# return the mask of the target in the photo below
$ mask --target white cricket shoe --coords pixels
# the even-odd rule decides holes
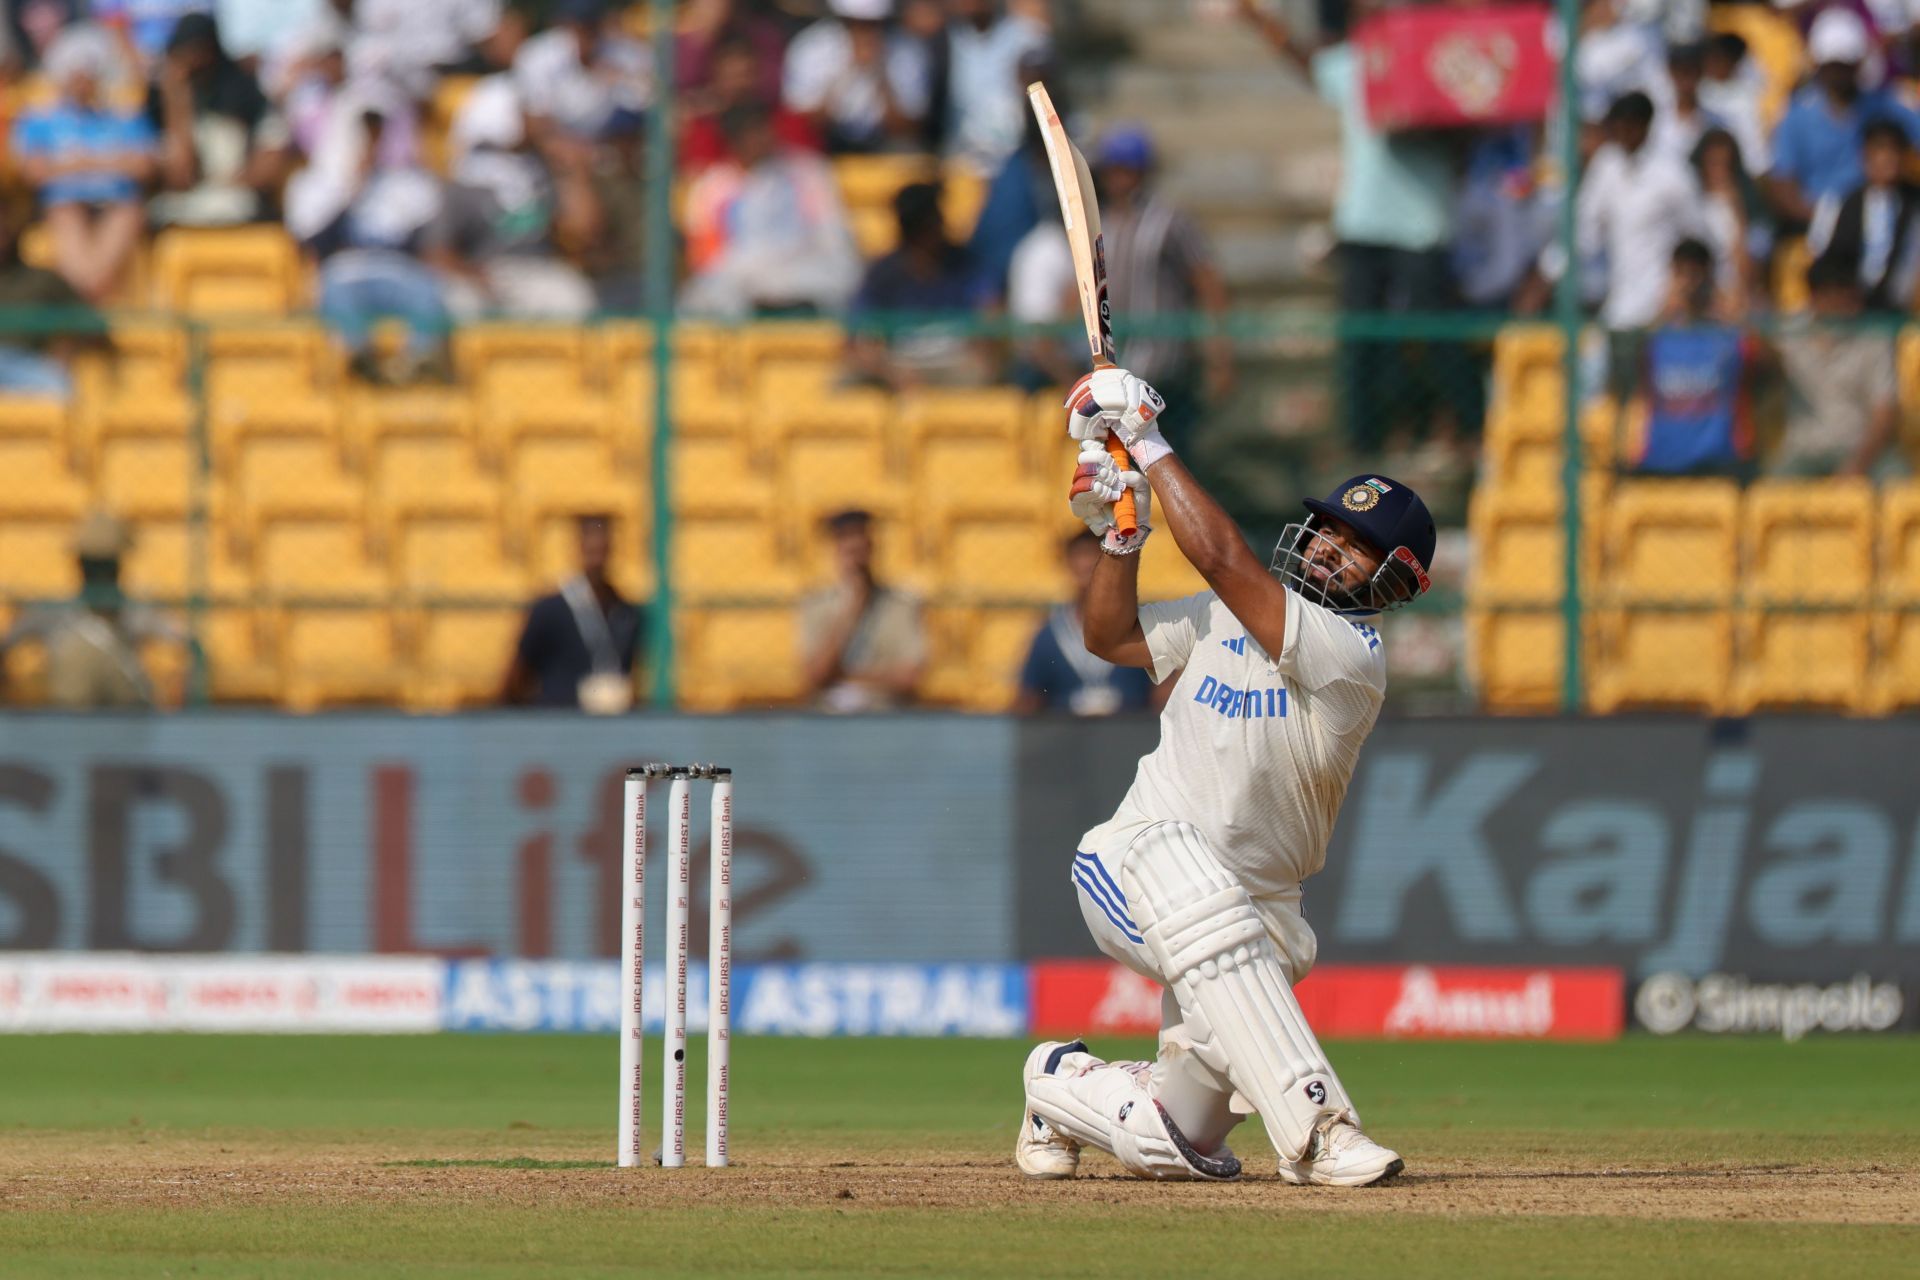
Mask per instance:
[[[1080,1157],[1080,1145],[1059,1134],[1032,1109],[1030,1098],[1023,1096],[1023,1110],[1015,1151],[1017,1165],[1025,1175],[1038,1179],[1065,1179],[1075,1177]],[[1023,1095],[1037,1077],[1051,1073],[1067,1053],[1087,1053],[1084,1042],[1045,1042],[1035,1047],[1026,1060],[1023,1071]]]
[[[1316,1128],[1304,1160],[1293,1164],[1282,1163],[1279,1168],[1280,1178],[1296,1185],[1367,1186],[1386,1181],[1404,1170],[1404,1161],[1397,1153],[1371,1140],[1352,1121],[1348,1112],[1326,1118]]]

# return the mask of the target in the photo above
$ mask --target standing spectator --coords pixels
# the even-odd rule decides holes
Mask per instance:
[[[1712,129],[1702,138],[1691,160],[1702,194],[1702,232],[1716,263],[1716,287],[1722,304],[1730,315],[1745,315],[1751,295],[1760,284],[1760,266],[1770,259],[1773,239],[1770,222],[1733,135],[1724,129]]]
[[[1084,530],[1069,538],[1063,548],[1064,563],[1074,587],[1073,599],[1053,609],[1032,640],[1021,674],[1019,690],[1012,711],[1018,715],[1060,713],[1089,717],[1147,710],[1153,704],[1155,689],[1148,672],[1136,667],[1117,667],[1087,651],[1081,626],[1096,567],[1102,554],[1098,537]]]
[[[1890,331],[1860,328],[1863,299],[1856,268],[1836,257],[1815,261],[1808,275],[1813,317],[1789,320],[1779,340],[1779,355],[1788,383],[1788,416],[1785,434],[1768,471],[1779,476],[1869,475],[1892,463],[1887,456],[1896,437],[1899,415],[1894,336]]]
[[[1449,256],[1456,199],[1453,160],[1445,143],[1431,134],[1381,132],[1368,121],[1357,54],[1349,41],[1313,49],[1255,0],[1240,0],[1243,14],[1257,25],[1270,45],[1297,65],[1340,116],[1342,175],[1332,218],[1337,241],[1338,301],[1342,313],[1416,312],[1445,308],[1451,300]],[[1375,340],[1345,338],[1337,357],[1346,435],[1353,447],[1367,453],[1379,449],[1393,420],[1394,363],[1405,354]]]
[[[1000,0],[949,0],[949,118],[948,153],[966,161],[983,174],[990,174],[1019,146],[1030,111],[1019,72],[1022,64],[1046,51],[1051,37],[1047,26],[1026,12],[1004,12]]]
[[[150,213],[155,223],[200,226],[234,225],[264,218],[289,168],[291,140],[284,120],[273,111],[254,77],[226,54],[212,16],[190,12],[174,26],[149,104],[149,114],[162,131],[161,176],[165,191],[152,201]]]
[[[1701,80],[1698,91],[1701,106],[1724,125],[1738,143],[1743,164],[1749,174],[1766,173],[1771,167],[1771,152],[1764,120],[1763,104],[1767,88],[1765,75],[1747,55],[1746,40],[1731,31],[1711,35],[1704,47]]]
[[[687,195],[685,220],[691,273],[682,298],[689,310],[706,315],[740,317],[757,311],[788,314],[838,312],[859,284],[860,263],[832,170],[820,156],[780,145],[765,107],[736,108],[721,122],[735,160],[710,167],[693,182]]]
[[[514,58],[513,77],[533,136],[544,145],[554,131],[576,140],[595,141],[638,128],[650,97],[651,61],[648,49],[612,28],[604,0],[558,0],[553,10],[553,27],[526,40]]]
[[[599,220],[587,153],[577,148],[564,152],[565,165],[551,170],[532,149],[519,99],[510,76],[489,77],[471,92],[450,132],[456,157],[435,224],[427,231],[424,257],[443,273],[450,310],[463,319],[485,314],[577,320],[590,314],[596,302],[590,283],[556,249],[556,239],[581,244]]]
[[[1524,126],[1483,132],[1470,149],[1454,220],[1456,228],[1451,258],[1461,298],[1472,307],[1506,308],[1551,237],[1552,214],[1535,181],[1532,131]]]
[[[1863,185],[1843,198],[1828,196],[1817,203],[1806,242],[1815,259],[1831,258],[1853,269],[1864,292],[1867,310],[1904,313],[1912,307],[1919,241],[1914,222],[1920,215],[1920,188],[1904,177],[1910,151],[1905,130],[1890,120],[1877,120],[1866,127],[1863,143]]]
[[[1059,213],[1043,131],[1030,110],[1023,123],[1023,143],[1003,160],[989,181],[987,192],[967,245],[980,269],[984,286],[995,296],[1008,296],[1020,283],[1009,275],[1016,250],[1039,224],[1058,221]],[[1056,85],[1053,65],[1041,57],[1023,64],[1021,78]],[[1066,120],[1073,114],[1063,84],[1051,92],[1058,112]]]
[[[1021,340],[1017,345],[1009,379],[1026,391],[1069,386],[1084,373],[1089,351],[1080,333],[1077,282],[1068,239],[1057,214],[1042,217],[1016,246],[1005,281],[1007,317],[1020,324],[1070,327],[1074,336],[1039,335]]]
[[[1685,45],[1671,47],[1667,52],[1666,75],[1658,82],[1656,95],[1656,119],[1649,146],[1682,164],[1689,164],[1697,144],[1708,130],[1727,124],[1711,113],[1700,100],[1699,91],[1703,76],[1704,54],[1700,45]]]
[[[1761,354],[1755,340],[1735,325],[1727,324],[1716,315],[1713,254],[1702,241],[1682,240],[1673,251],[1668,302],[1660,324],[1646,339],[1643,380],[1647,428],[1643,446],[1631,469],[1644,474],[1745,477],[1750,463],[1753,435],[1748,393]]]
[[[416,105],[404,89],[387,77],[367,74],[349,78],[346,55],[347,29],[329,12],[294,33],[281,46],[282,56],[271,77],[262,84],[287,121],[291,143],[298,156],[311,160],[324,145],[328,130],[359,125],[360,117],[367,111],[377,112],[383,120],[381,163],[391,167],[416,163],[420,157]]]
[[[1581,8],[1579,41],[1574,59],[1580,118],[1588,123],[1602,118],[1613,102],[1629,93],[1640,92],[1654,96],[1662,79],[1662,54],[1666,43],[1653,13],[1645,13],[1637,0],[1588,0]]]
[[[1183,315],[1201,311],[1218,320],[1229,308],[1226,288],[1199,225],[1160,196],[1152,184],[1156,162],[1151,140],[1143,130],[1128,127],[1112,131],[1100,140],[1092,166],[1099,191],[1106,259],[1111,274],[1109,296],[1115,314],[1131,318]],[[1232,390],[1234,374],[1232,347],[1225,338],[1211,338],[1198,346],[1187,338],[1130,338],[1125,346],[1128,366],[1161,390],[1169,406],[1158,424],[1177,448],[1209,405],[1221,403]]]
[[[25,643],[38,643],[45,651],[48,702],[63,711],[128,710],[152,707],[155,695],[138,656],[142,644],[155,641],[187,646],[187,637],[161,614],[126,597],[120,585],[121,562],[132,541],[126,527],[111,515],[97,511],[86,516],[75,530],[73,547],[82,587],[73,601],[28,611],[0,641],[0,684],[4,684],[6,651]]]
[[[1625,402],[1638,370],[1641,333],[1658,318],[1669,294],[1669,271],[1675,248],[1683,238],[1698,238],[1704,231],[1698,186],[1690,168],[1648,146],[1654,111],[1648,96],[1632,92],[1616,102],[1606,118],[1607,143],[1595,154],[1579,187],[1576,210],[1576,247],[1583,263],[1605,258],[1606,288],[1600,316],[1610,333],[1610,360],[1615,392]]]
[[[892,0],[830,0],[830,14],[796,36],[786,53],[783,92],[785,106],[812,119],[830,152],[845,153],[916,149],[924,143],[931,94],[932,56],[928,44],[902,32],[890,32],[887,25],[893,10]]]
[[[599,715],[621,714],[633,705],[638,649],[645,628],[642,608],[623,598],[608,576],[612,547],[612,519],[606,515],[588,514],[579,519],[580,572],[529,606],[523,630],[503,681],[501,699],[508,705],[577,709]]]
[[[852,306],[849,322],[851,364],[865,377],[900,391],[924,384],[963,385],[988,381],[989,361],[981,343],[955,331],[954,323],[934,321],[903,328],[861,331],[863,321],[890,313],[947,313],[963,322],[979,303],[979,280],[968,252],[948,239],[941,207],[941,187],[932,183],[913,183],[901,188],[893,201],[900,230],[900,246],[871,264]]]
[[[0,330],[0,393],[65,398],[71,394],[70,358],[82,345],[105,345],[108,324],[60,274],[25,264],[20,260],[18,234],[25,220],[24,211],[10,201],[0,208],[0,311],[36,315],[42,322],[24,331]]]
[[[804,597],[800,605],[800,648],[806,688],[820,710],[842,713],[890,710],[912,700],[926,662],[927,645],[920,605],[916,600],[879,582],[873,570],[874,543],[872,513],[855,509],[831,515],[825,526],[833,545],[834,582]]]
[[[1843,197],[1862,184],[1861,140],[1866,125],[1877,119],[1893,119],[1912,137],[1920,123],[1911,110],[1884,89],[1863,89],[1861,67],[1872,51],[1868,31],[1862,19],[1850,9],[1832,8],[1822,11],[1813,23],[1808,42],[1809,57],[1816,67],[1812,83],[1798,91],[1773,137],[1773,165],[1765,180],[1765,191],[1785,225],[1801,229],[1811,221],[1817,201],[1827,197]]]
[[[145,230],[142,189],[154,173],[155,133],[143,114],[111,106],[111,95],[124,70],[113,40],[101,27],[83,25],[67,29],[48,49],[45,67],[58,95],[51,105],[31,110],[16,123],[12,139],[13,155],[22,177],[35,190],[46,219],[58,271],[83,298],[95,304],[106,302],[117,288]]]
[[[356,132],[333,143],[288,185],[288,228],[319,262],[319,311],[349,352],[352,369],[367,381],[405,383],[429,373],[443,374],[442,345],[450,322],[440,280],[418,255],[440,208],[441,192],[432,177],[411,164],[387,164],[381,143],[386,123],[378,113],[368,112],[352,122]],[[372,339],[375,322],[386,317],[404,321],[409,336],[393,366],[379,364]]]

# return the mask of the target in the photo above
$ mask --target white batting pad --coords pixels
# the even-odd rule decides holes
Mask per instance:
[[[1126,1170],[1138,1177],[1163,1180],[1221,1180],[1238,1176],[1240,1163],[1224,1150],[1213,1158],[1198,1155],[1173,1128],[1146,1086],[1150,1063],[1107,1063],[1088,1053],[1066,1053],[1051,1073],[1037,1075],[1027,1083],[1027,1107],[1066,1138],[1111,1153]]]
[[[1276,948],[1245,889],[1224,870],[1194,826],[1170,821],[1152,826],[1134,842],[1121,864],[1121,885],[1147,946],[1179,1001],[1190,1038],[1218,1050],[1231,1082],[1266,1120],[1268,1131],[1283,1159],[1294,1163],[1305,1157],[1315,1126],[1327,1116],[1352,1111],[1351,1103],[1301,1011]]]

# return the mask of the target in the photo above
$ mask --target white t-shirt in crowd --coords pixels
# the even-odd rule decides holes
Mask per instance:
[[[1007,15],[983,31],[958,22],[949,26],[952,129],[948,150],[971,161],[984,172],[990,172],[1022,142],[1029,106],[1018,73],[1023,60],[1048,48],[1050,35],[1044,26],[1021,15]]]
[[[1270,658],[1212,591],[1139,609],[1156,682],[1181,671],[1161,718],[1161,743],[1139,763],[1135,781],[1112,819],[1085,834],[1081,847],[1114,866],[1145,826],[1162,821],[1182,821],[1198,828],[1219,860],[1246,888],[1264,914],[1297,910],[1301,881],[1319,871],[1361,747],[1377,719],[1387,682],[1380,638],[1373,626],[1335,613],[1288,591],[1283,651]]]
[[[1056,220],[1045,220],[1024,236],[1015,247],[1009,266],[1006,297],[1009,317],[1020,323],[1044,324],[1063,320],[1076,313],[1075,291],[1076,283],[1070,247],[1063,226]]]
[[[929,50],[923,41],[900,35],[888,35],[880,69],[854,66],[853,39],[843,22],[826,18],[807,27],[790,43],[784,65],[782,95],[786,106],[801,113],[823,112],[842,132],[855,137],[878,138],[886,122],[881,74],[898,110],[910,119],[924,119],[929,107],[932,68]]]
[[[1673,249],[1684,237],[1704,238],[1708,232],[1698,185],[1692,170],[1648,145],[1631,155],[1611,143],[1596,152],[1580,188],[1576,210],[1577,241],[1582,262],[1605,256],[1608,286],[1602,312],[1605,325],[1616,330],[1646,327],[1658,317],[1666,300]]]

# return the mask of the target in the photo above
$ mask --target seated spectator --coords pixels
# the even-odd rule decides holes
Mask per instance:
[[[780,101],[787,33],[780,22],[760,11],[769,6],[751,0],[687,0],[676,29],[676,85],[682,94],[697,94],[714,80],[714,57],[723,45],[742,42],[754,52],[754,101],[765,105]],[[811,6],[817,13],[818,1]]]
[[[1920,217],[1920,188],[1904,177],[1910,150],[1905,130],[1891,120],[1877,120],[1866,127],[1863,143],[1863,186],[1842,198],[1828,196],[1817,203],[1806,244],[1816,260],[1829,257],[1854,269],[1870,311],[1906,312],[1913,303],[1916,266],[1920,266],[1920,235],[1916,235],[1915,219]]]
[[[821,156],[781,146],[764,107],[735,108],[722,123],[735,160],[711,167],[693,181],[687,193],[685,218],[690,274],[682,301],[692,313],[738,318],[755,313],[804,314],[840,311],[857,286],[861,267],[835,177]]]
[[[1762,267],[1769,261],[1773,245],[1771,224],[1732,133],[1718,128],[1709,131],[1701,140],[1692,157],[1692,166],[1702,193],[1703,238],[1713,253],[1716,266],[1716,289],[1722,305],[1730,315],[1745,315],[1754,290],[1765,291]]]
[[[633,705],[639,647],[646,622],[641,607],[623,598],[607,576],[612,547],[612,519],[604,515],[585,515],[579,521],[580,572],[529,606],[523,630],[503,682],[501,700],[508,705],[579,709],[590,714],[621,714]]]
[[[1712,34],[1703,47],[1702,75],[1698,90],[1700,105],[1726,128],[1737,142],[1744,167],[1749,174],[1765,173],[1772,167],[1771,154],[1765,123],[1764,102],[1767,90],[1766,75],[1748,55],[1745,39],[1730,31]]]
[[[715,50],[711,59],[711,78],[677,105],[684,119],[678,162],[684,174],[696,174],[714,164],[734,159],[721,124],[728,111],[766,106],[757,94],[758,55],[751,44],[742,38],[727,38]],[[771,109],[771,118],[780,146],[808,150],[820,150],[820,141],[809,119],[781,104]]]
[[[255,77],[230,58],[222,47],[214,18],[204,13],[189,13],[173,28],[149,103],[149,115],[162,133],[160,174],[165,191],[151,202],[150,217],[159,225],[223,226],[250,222],[266,216],[290,166],[290,139],[284,119],[273,112]]]
[[[1812,317],[1787,321],[1778,340],[1779,356],[1788,384],[1788,415],[1784,436],[1768,470],[1779,477],[1862,476],[1898,469],[1898,460],[1889,456],[1897,432],[1899,413],[1894,333],[1859,327],[1864,301],[1856,269],[1852,265],[1832,256],[1815,262],[1808,272]]]
[[[950,25],[947,32],[949,56],[948,154],[964,160],[984,175],[993,173],[1020,144],[1029,110],[1020,71],[1023,63],[1046,52],[1051,38],[1047,25],[1024,4],[1017,13],[997,0],[949,0]]]
[[[927,645],[920,605],[916,600],[877,581],[873,569],[873,515],[863,510],[846,510],[829,518],[825,528],[833,543],[834,582],[804,597],[800,605],[800,646],[805,683],[810,696],[820,710],[841,713],[889,710],[912,701],[926,661]]]
[[[91,0],[91,13],[93,20],[121,34],[147,70],[158,68],[163,58],[170,38],[180,20],[190,14],[206,15],[214,11],[214,0]]]
[[[1063,546],[1064,563],[1074,585],[1074,599],[1053,609],[1035,635],[1022,669],[1019,691],[1011,711],[1017,715],[1032,715],[1045,712],[1090,717],[1145,710],[1154,704],[1155,686],[1145,669],[1115,666],[1089,653],[1083,638],[1082,621],[1095,570],[1102,555],[1098,537],[1084,530],[1071,536]]]
[[[1773,164],[1765,179],[1765,192],[1785,224],[1798,228],[1808,225],[1821,198],[1844,197],[1862,184],[1861,140],[1866,125],[1877,119],[1894,119],[1912,138],[1920,128],[1920,117],[1887,90],[1863,88],[1861,67],[1872,51],[1864,21],[1849,8],[1828,8],[1814,22],[1808,41],[1809,58],[1816,66],[1813,81],[1799,91],[1775,131],[1772,144]]]
[[[157,612],[126,597],[120,585],[121,562],[132,541],[125,526],[111,515],[97,511],[86,516],[76,530],[73,544],[81,582],[80,592],[71,602],[28,610],[0,640],[0,686],[5,684],[5,653],[21,644],[36,643],[44,648],[48,703],[64,711],[129,710],[153,706],[154,692],[139,658],[141,645],[153,641],[189,646],[186,635]]]
[[[288,228],[320,265],[318,310],[349,352],[352,370],[366,381],[403,384],[425,376],[447,376],[442,347],[451,322],[440,279],[418,256],[441,208],[441,189],[431,175],[410,164],[388,164],[382,144],[386,121],[375,111],[353,119],[354,134],[334,140],[287,187]],[[381,364],[373,344],[375,322],[391,318],[404,322],[409,336],[393,364]]]
[[[450,132],[455,158],[437,219],[427,233],[424,255],[444,276],[450,309],[462,320],[487,314],[574,320],[585,318],[596,306],[592,287],[578,269],[559,255],[556,241],[583,242],[597,224],[598,212],[586,154],[577,149],[564,152],[568,165],[551,170],[533,150],[515,87],[508,76],[495,76],[480,83],[468,97]]]
[[[902,32],[889,32],[887,24],[893,12],[893,0],[830,0],[830,14],[795,36],[786,53],[783,92],[785,106],[810,118],[832,153],[919,149],[925,142],[933,66],[928,44]]]
[[[376,111],[383,121],[380,162],[385,168],[416,164],[420,158],[417,112],[411,97],[395,82],[385,77],[365,74],[349,78],[345,51],[348,32],[330,12],[296,32],[283,46],[283,56],[265,87],[287,121],[291,143],[297,154],[310,160],[324,144],[324,131],[348,121],[356,128],[364,112]]]
[[[978,384],[988,380],[990,359],[982,344],[965,336],[965,322],[979,301],[978,278],[967,250],[949,241],[940,205],[941,187],[932,183],[911,183],[899,190],[893,202],[900,229],[900,246],[870,265],[850,312],[850,360],[866,378],[900,390],[925,384],[952,385]],[[954,313],[961,323],[921,323],[908,327],[863,327],[862,321],[884,323],[889,313]]]
[[[1100,196],[1106,260],[1111,273],[1109,297],[1114,314],[1132,320],[1204,312],[1215,319],[1224,316],[1228,306],[1227,290],[1200,225],[1162,197],[1152,182],[1158,165],[1151,140],[1142,129],[1122,127],[1101,138],[1092,165]],[[1149,338],[1129,338],[1125,349],[1128,366],[1161,390],[1169,407],[1158,423],[1174,443],[1191,431],[1208,406],[1220,404],[1233,389],[1234,371],[1232,344],[1226,339]]]
[[[1647,337],[1642,358],[1646,436],[1631,469],[1637,473],[1682,476],[1745,476],[1752,453],[1753,433],[1748,394],[1761,354],[1758,342],[1736,325],[1727,324],[1716,315],[1713,253],[1703,242],[1687,238],[1672,250],[1668,301],[1660,323]]]
[[[82,346],[105,346],[107,323],[60,274],[24,264],[19,257],[18,233],[25,221],[24,211],[9,206],[0,212],[0,313],[33,314],[38,322],[24,329],[0,330],[0,394],[65,398],[71,394],[70,359]]]
[[[577,141],[597,141],[639,128],[650,95],[651,63],[648,49],[615,29],[603,0],[560,0],[552,9],[552,27],[527,39],[514,57],[512,74],[533,137],[543,144],[555,132]]]
[[[45,69],[59,96],[49,105],[28,111],[14,126],[11,150],[22,177],[37,195],[52,242],[56,270],[88,303],[104,303],[116,291],[145,231],[142,190],[154,173],[156,134],[140,111],[111,106],[111,94],[121,82],[123,64],[111,37],[101,27],[84,25],[65,30],[48,49]]]

